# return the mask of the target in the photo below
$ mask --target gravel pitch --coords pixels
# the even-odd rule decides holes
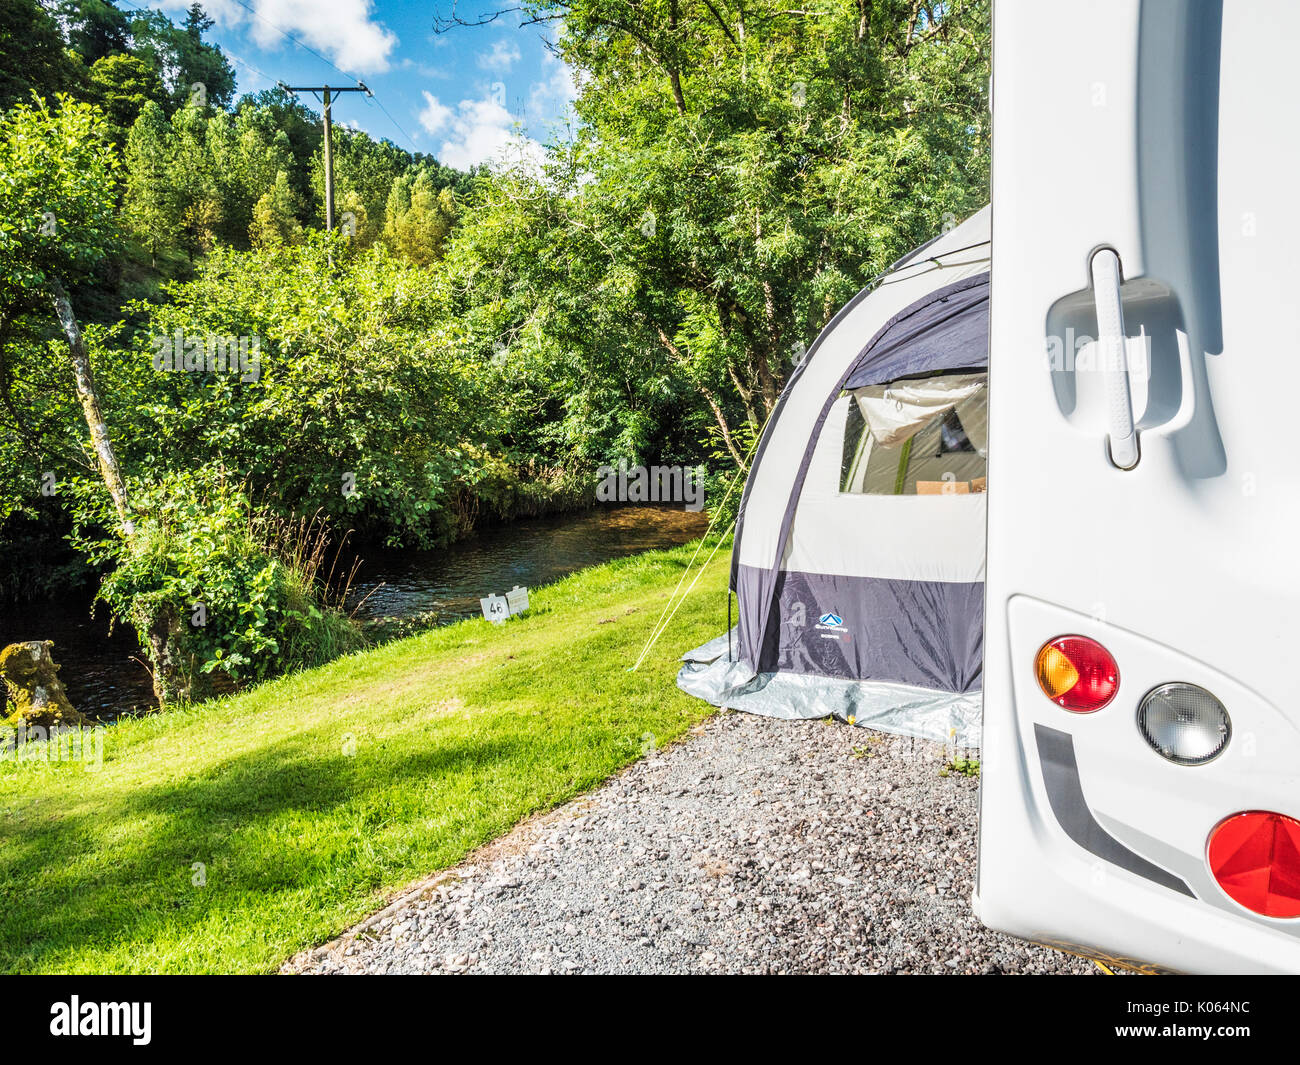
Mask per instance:
[[[414,886],[394,903],[339,939],[289,961],[283,971],[310,973],[1095,973],[1092,964],[985,930],[971,913],[969,903],[975,869],[977,780],[942,771],[948,755],[942,748],[833,723],[782,721],[724,712],[696,729],[682,742],[652,753],[589,795],[524,824],[460,866]]]

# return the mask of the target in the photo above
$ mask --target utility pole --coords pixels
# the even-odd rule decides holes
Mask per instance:
[[[331,87],[327,85],[315,87],[291,87],[279,81],[279,87],[292,94],[300,92],[311,92],[317,94],[323,105],[323,136],[325,183],[325,201],[326,231],[333,231],[334,225],[333,164],[332,136],[331,93],[364,92],[368,97],[374,95],[361,81],[354,87]]]

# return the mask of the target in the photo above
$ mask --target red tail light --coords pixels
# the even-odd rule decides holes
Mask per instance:
[[[1261,811],[1238,813],[1226,819],[1211,832],[1208,845],[1208,860],[1215,879],[1224,892],[1245,908],[1269,917],[1284,918],[1300,917],[1300,821],[1285,815]]]
[[[1116,661],[1105,648],[1094,640],[1081,636],[1069,635],[1056,638],[1043,646],[1036,657],[1035,670],[1039,685],[1048,698],[1069,711],[1084,713],[1094,712],[1106,706],[1113,698],[1118,688],[1119,676]]]

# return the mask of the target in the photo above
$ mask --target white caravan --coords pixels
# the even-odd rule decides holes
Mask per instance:
[[[998,1],[994,15],[994,121],[988,523],[983,754],[977,912],[988,926],[1081,953],[1155,969],[1230,972],[1300,972],[1300,696],[1290,670],[1300,659],[1290,640],[1300,629],[1300,465],[1290,450],[1297,362],[1295,294],[1300,288],[1300,214],[1287,190],[1300,172],[1300,132],[1289,109],[1300,30],[1300,5],[1246,0],[1110,0],[1103,4]]]

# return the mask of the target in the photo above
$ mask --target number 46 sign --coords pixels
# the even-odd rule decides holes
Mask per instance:
[[[495,624],[504,623],[508,617],[521,613],[529,608],[528,589],[517,585],[505,595],[492,595],[479,599],[484,618]]]

